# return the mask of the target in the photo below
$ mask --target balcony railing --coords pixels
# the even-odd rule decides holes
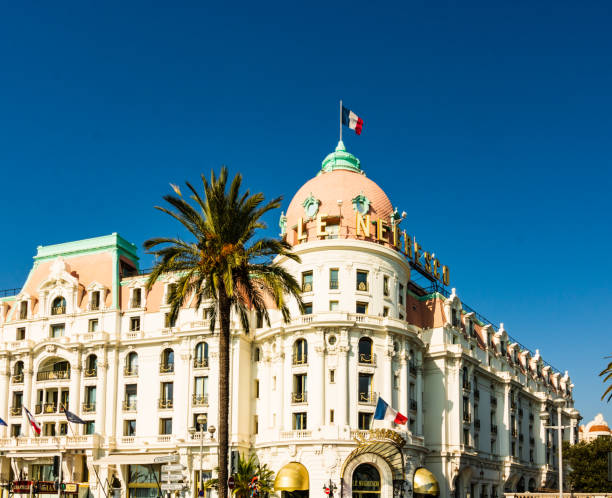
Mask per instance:
[[[40,414],[42,413],[43,405],[41,404],[36,404],[35,407],[35,414]]]
[[[471,419],[471,414],[469,413],[463,413],[463,422],[466,423],[470,423]]]
[[[58,408],[56,403],[44,403],[42,406],[43,413],[48,414],[52,413],[56,413]]]
[[[496,435],[498,432],[498,426],[494,424],[491,427],[491,433]]]
[[[158,400],[158,407],[161,409],[169,409],[173,408],[173,400],[171,399],[166,399],[162,398]]]
[[[136,366],[131,366],[133,367],[127,366],[124,367],[124,372],[123,372],[125,377],[130,377],[139,375],[138,374],[138,367]]]
[[[174,363],[160,363],[159,372],[162,373],[173,373],[174,371]]]
[[[412,411],[416,411],[418,406],[417,401],[414,399],[410,399],[409,402],[409,409]]]
[[[471,382],[467,381],[463,381],[462,386],[464,390],[469,391],[471,390]]]
[[[83,403],[82,406],[82,412],[85,413],[92,413],[96,411],[96,403]]]
[[[376,354],[359,353],[358,362],[360,364],[368,365],[372,365],[375,364],[376,358]]]
[[[329,285],[329,289],[334,290],[338,289],[339,287],[339,282],[338,280],[334,280],[330,279]]]
[[[292,364],[295,365],[303,365],[307,364],[308,360],[308,355],[305,353],[297,354],[299,353],[294,353],[292,359]]]
[[[297,404],[306,403],[307,401],[307,392],[295,392],[291,393],[291,403],[293,404]]]
[[[195,358],[193,364],[194,368],[207,368],[209,367],[208,358]]]
[[[70,379],[70,370],[58,370],[56,371],[45,371],[37,372],[37,381],[58,380]]]
[[[17,416],[21,415],[22,411],[22,406],[14,406],[9,409],[9,414],[12,416]]]
[[[84,376],[88,378],[93,378],[97,377],[97,368],[95,368],[86,370],[85,369]]]
[[[65,314],[66,312],[66,307],[64,306],[56,306],[51,308],[51,313],[52,315],[56,315]]]
[[[11,382],[14,384],[22,384],[24,381],[24,377],[23,373],[19,374],[15,374],[11,376]]]
[[[203,394],[193,394],[192,397],[192,402],[193,406],[208,406],[208,396],[207,394],[201,395]]]
[[[358,402],[361,404],[369,404],[374,405],[377,401],[377,397],[376,393],[372,392],[359,392],[358,395]]]
[[[127,411],[131,412],[137,410],[137,400],[135,399],[130,399],[128,400],[124,400],[123,403],[123,411]]]

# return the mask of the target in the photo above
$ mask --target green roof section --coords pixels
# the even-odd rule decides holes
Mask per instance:
[[[344,143],[340,140],[334,152],[333,152],[326,156],[322,163],[320,174],[338,169],[356,172],[361,174],[365,174],[361,168],[359,159],[350,153],[346,151]]]
[[[117,232],[107,235],[75,241],[51,245],[37,247],[37,253],[34,257],[35,263],[54,259],[59,256],[68,257],[90,254],[108,251],[115,251],[131,259],[137,264],[139,258],[137,254],[137,246],[119,235]]]

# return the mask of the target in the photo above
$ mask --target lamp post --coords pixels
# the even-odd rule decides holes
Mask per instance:
[[[559,483],[559,498],[563,498],[563,470],[562,451],[563,429],[572,427],[571,425],[563,426],[562,423],[562,409],[566,402],[566,400],[562,398],[557,398],[553,400],[553,404],[557,407],[557,425],[544,426],[545,429],[557,429],[558,433],[558,461]],[[541,414],[541,419],[546,423],[549,419],[549,415],[546,411]]]

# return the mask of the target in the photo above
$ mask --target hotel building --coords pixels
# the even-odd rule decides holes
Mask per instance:
[[[394,498],[428,495],[495,498],[505,492],[555,487],[557,472],[557,442],[554,431],[545,428],[542,412],[555,421],[557,406],[562,406],[566,440],[576,441],[579,415],[574,408],[571,379],[511,338],[502,325],[495,326],[462,302],[459,293],[444,286],[450,282],[450,271],[405,232],[418,228],[398,213],[382,189],[365,175],[358,160],[340,144],[325,158],[318,174],[298,190],[280,221],[281,232],[302,261],[281,260],[302,285],[305,314],[292,305],[292,322],[284,324],[276,310],[270,310],[271,327],[253,313],[251,333],[245,334],[237,321],[232,321],[230,427],[231,451],[253,452],[276,473],[276,490],[296,496],[323,496],[326,485],[341,497]],[[167,300],[176,276],[166,274],[146,293],[147,272],[139,269],[137,247],[116,234],[39,248],[23,287],[0,294],[0,416],[9,426],[0,428],[0,482],[55,480],[60,466],[64,482],[80,484],[65,493],[77,495],[141,497],[157,496],[161,477],[156,457],[173,454],[183,469],[179,496],[195,496],[201,468],[204,478],[214,475],[218,447],[212,428],[217,425],[218,333],[210,331],[208,302],[198,309],[187,302],[176,322],[170,321]],[[409,419],[405,426],[372,419],[379,396]],[[42,426],[42,436],[36,437],[22,410],[27,407]],[[68,424],[63,407],[78,415],[86,424]]]

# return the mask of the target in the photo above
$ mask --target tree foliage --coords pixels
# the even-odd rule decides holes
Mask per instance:
[[[274,496],[274,472],[268,468],[266,464],[260,464],[253,453],[249,457],[245,458],[240,455],[237,465],[236,471],[234,475],[235,485],[233,493],[237,498],[250,498],[252,490],[250,485],[254,477],[257,477],[258,489],[259,496]],[[203,483],[205,488],[218,486],[218,479],[214,478]]]
[[[604,377],[603,380],[604,384],[609,382],[609,384],[607,388],[604,392],[601,398],[603,401],[607,397],[606,401],[609,402],[612,398],[612,381],[611,383],[612,375],[612,361],[607,366],[599,375],[600,377]]]
[[[564,442],[563,453],[564,463],[569,466],[571,470],[568,476],[568,485],[576,492],[612,492],[612,482],[608,482],[608,453],[612,451],[612,438],[608,437],[602,437],[589,442],[584,441],[573,445]]]

